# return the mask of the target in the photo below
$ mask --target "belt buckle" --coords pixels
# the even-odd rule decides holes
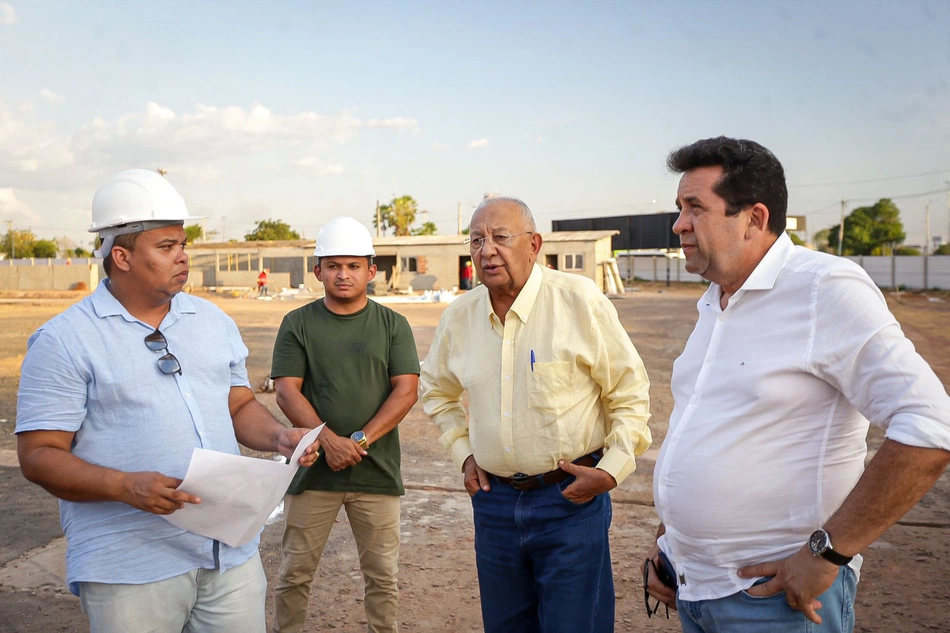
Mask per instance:
[[[524,473],[519,472],[510,477],[509,480],[514,486],[522,485],[526,484],[531,478],[531,476]]]

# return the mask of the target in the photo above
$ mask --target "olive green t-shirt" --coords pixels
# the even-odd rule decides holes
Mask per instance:
[[[282,321],[274,347],[271,377],[303,377],[302,393],[312,405],[321,420],[337,435],[347,437],[359,430],[375,415],[392,391],[390,377],[407,374],[419,374],[420,367],[412,331],[405,317],[371,300],[364,309],[352,315],[338,315],[328,310],[321,299],[288,313]],[[404,494],[400,468],[398,427],[373,442],[361,462],[337,472],[331,471],[325,459],[318,459],[312,467],[299,469],[287,493],[298,494],[306,490],[315,490],[400,495]]]

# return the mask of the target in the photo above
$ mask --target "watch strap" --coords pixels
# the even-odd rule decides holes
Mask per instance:
[[[361,448],[366,449],[368,445],[368,442],[364,432],[360,431],[357,431],[350,436],[350,439],[357,443]]]
[[[853,558],[852,556],[846,556],[833,550],[830,546],[823,552],[819,555],[824,559],[836,565],[841,566],[849,564]]]
[[[818,556],[838,566],[844,566],[851,562],[854,557],[844,555],[834,550],[831,538],[827,531],[821,528],[813,533],[809,539],[808,545],[813,555]]]

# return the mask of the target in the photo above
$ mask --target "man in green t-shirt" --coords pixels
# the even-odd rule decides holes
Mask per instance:
[[[400,468],[400,451],[397,426],[416,402],[420,368],[412,332],[406,318],[367,298],[367,283],[376,275],[372,239],[366,228],[354,219],[340,216],[323,227],[316,241],[314,274],[325,286],[326,297],[286,314],[275,342],[271,374],[275,381],[278,405],[294,426],[313,428],[325,422],[319,438],[324,457],[309,468],[299,470],[284,500],[285,528],[282,540],[283,559],[275,592],[275,633],[300,632],[305,621],[312,580],[340,507],[344,505],[356,542],[365,583],[364,603],[370,632],[396,632],[397,562],[400,540],[400,495],[404,494]]]

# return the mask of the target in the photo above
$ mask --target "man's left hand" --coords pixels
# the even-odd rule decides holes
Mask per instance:
[[[562,491],[563,496],[573,503],[580,504],[587,503],[596,496],[617,487],[617,483],[613,476],[601,469],[576,465],[576,464],[562,460],[558,464],[560,469],[574,476],[577,479]]]
[[[793,555],[784,560],[750,566],[739,569],[738,574],[741,578],[773,577],[765,583],[751,587],[746,592],[753,596],[768,596],[776,594],[784,589],[787,602],[791,608],[801,611],[807,618],[817,624],[821,624],[821,618],[816,611],[823,605],[816,598],[827,590],[834,582],[839,572],[839,567],[811,553],[806,544]]]
[[[292,457],[295,450],[298,444],[311,429],[303,428],[289,427],[280,432],[278,436],[278,452],[288,458]],[[305,450],[298,462],[300,466],[307,467],[311,466],[319,456],[319,452],[320,444],[318,438],[309,446]]]

